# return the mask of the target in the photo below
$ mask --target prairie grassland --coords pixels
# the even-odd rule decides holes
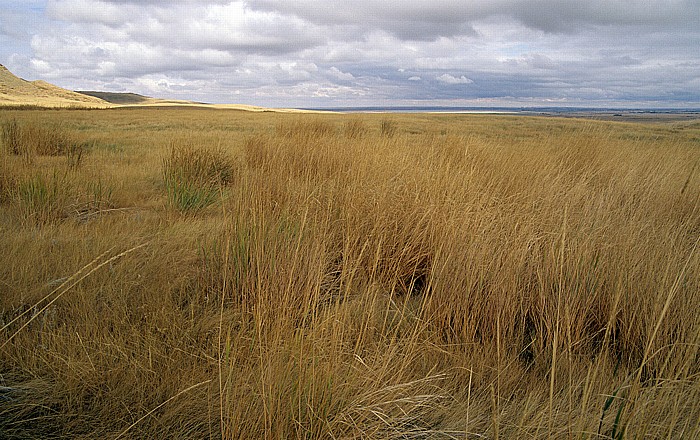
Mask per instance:
[[[131,109],[91,111],[0,111],[3,131],[0,172],[0,438],[389,438],[454,439],[536,438],[700,438],[700,123],[637,125],[561,119],[482,115],[298,115],[205,110]],[[61,149],[35,148],[47,132],[40,127],[55,127],[64,143]]]

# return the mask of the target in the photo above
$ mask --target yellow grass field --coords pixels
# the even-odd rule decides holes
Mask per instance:
[[[700,122],[626,123],[522,116],[438,114],[390,115],[294,114],[187,108],[100,110],[0,110],[0,438],[445,439],[549,438],[555,439],[700,438]]]

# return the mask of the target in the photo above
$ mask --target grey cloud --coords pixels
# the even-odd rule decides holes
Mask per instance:
[[[102,1],[80,0],[54,0],[47,3],[46,15],[51,18],[70,22],[97,23],[109,26],[119,26],[138,14],[138,9],[134,4],[127,7],[123,5],[116,5],[109,2]]]
[[[547,0],[539,0],[532,2],[514,2],[513,7],[513,16],[529,26],[535,28],[550,32],[570,32],[578,30],[580,25],[604,26],[620,25],[641,28],[648,27],[654,29],[675,29],[690,26],[694,27],[700,17],[700,7],[695,0],[678,1],[658,0],[621,0],[608,1],[604,0],[582,1],[569,0],[565,1]]]
[[[341,7],[335,2],[323,0],[249,0],[251,8],[296,15],[306,20],[317,23],[350,24],[361,24],[369,29],[383,29],[403,39],[416,40],[427,40],[458,35],[468,35],[472,33],[471,23],[489,17],[510,17],[534,29],[555,33],[570,33],[579,31],[582,26],[599,26],[626,25],[638,27],[650,26],[658,28],[675,29],[679,26],[695,28],[700,20],[700,7],[695,0],[672,1],[662,0],[499,0],[477,2],[470,2],[455,0],[420,0],[401,2],[386,2],[371,0],[344,0]]]

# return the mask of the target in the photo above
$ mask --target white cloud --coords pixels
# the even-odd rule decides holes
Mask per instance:
[[[277,64],[276,68],[282,74],[275,77],[280,82],[299,82],[312,79],[314,75],[318,70],[317,64],[312,63],[288,62],[282,62]],[[273,70],[268,68],[267,70]]]
[[[329,69],[329,71],[330,75],[334,78],[338,80],[345,81],[351,81],[355,79],[354,75],[350,73],[343,72],[334,66]]]
[[[459,77],[456,77],[446,73],[436,77],[436,81],[437,80],[443,83],[451,85],[462,84],[470,84],[474,81],[468,78],[463,75]]]
[[[37,59],[32,59],[30,60],[31,66],[35,71],[46,74],[50,72],[51,70],[51,66],[45,61]]]
[[[419,76],[412,76],[407,79],[410,81],[420,81],[423,79]]]

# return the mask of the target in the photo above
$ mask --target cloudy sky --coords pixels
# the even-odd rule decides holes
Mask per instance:
[[[294,107],[420,105],[490,106],[513,105],[664,107],[700,107],[700,0],[181,0],[0,0],[0,62],[24,79],[42,79],[70,89],[133,92],[154,96],[212,102]]]

